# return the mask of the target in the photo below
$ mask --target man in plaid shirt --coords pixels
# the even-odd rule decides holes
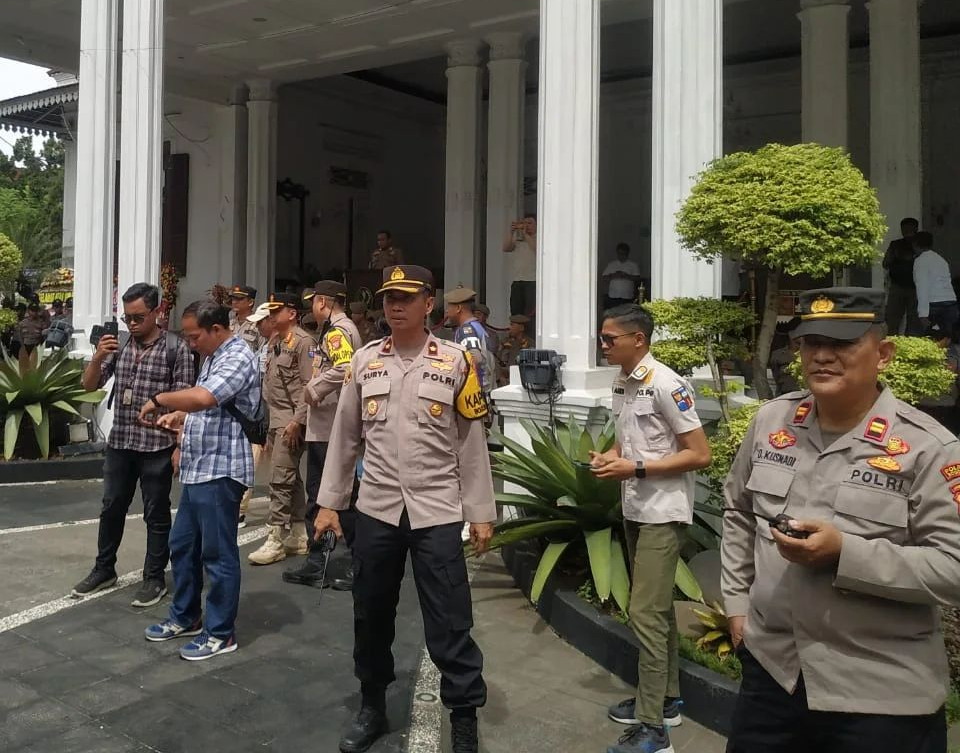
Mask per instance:
[[[131,605],[145,608],[157,603],[167,592],[164,571],[169,559],[168,539],[171,526],[171,491],[175,446],[174,438],[169,432],[137,422],[138,409],[150,396],[163,391],[186,389],[195,382],[194,359],[186,343],[177,337],[173,359],[167,337],[157,324],[161,290],[146,283],[136,283],[122,295],[123,317],[131,336],[122,346],[116,337],[104,334],[82,377],[83,388],[90,390],[101,388],[111,376],[116,378],[112,392],[113,424],[108,440],[104,464],[104,494],[99,526],[98,553],[93,571],[73,589],[73,596],[84,596],[114,585],[117,579],[115,567],[127,515],[139,481],[144,509],[143,519],[147,529],[147,541],[142,583]]]
[[[229,328],[229,310],[214,301],[198,301],[187,307],[182,316],[183,333],[192,348],[206,358],[196,388],[158,394],[147,400],[140,411],[140,420],[149,424],[160,411],[174,411],[160,416],[155,425],[171,431],[180,431],[180,481],[184,487],[170,539],[174,592],[169,619],[145,629],[146,640],[164,641],[183,636],[198,636],[179,650],[182,659],[201,660],[237,649],[234,627],[240,593],[240,569],[237,528],[241,496],[254,482],[254,467],[251,447],[238,420],[224,407],[231,404],[248,419],[256,416],[260,406],[260,374],[256,355]],[[206,572],[209,586],[205,614],[201,620],[201,592],[203,585],[201,566]]]

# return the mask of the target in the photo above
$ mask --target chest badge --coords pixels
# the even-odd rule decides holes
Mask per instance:
[[[365,366],[366,370],[374,370],[382,368],[385,364],[381,361],[377,361],[375,360],[370,362]]]
[[[901,465],[894,458],[887,456],[879,456],[868,459],[867,462],[871,467],[887,472],[894,473],[901,471]]]
[[[893,436],[888,441],[884,449],[887,454],[893,456],[907,454],[911,449],[910,445],[901,437]]]
[[[443,410],[441,403],[433,403],[429,409],[430,415],[436,417],[441,417]]]
[[[886,435],[889,428],[889,423],[886,419],[879,416],[871,418],[864,432],[864,437],[877,442],[882,442]]]
[[[787,430],[783,428],[776,432],[768,435],[769,443],[775,448],[780,449],[784,449],[795,445],[797,441],[797,437]]]
[[[431,366],[436,369],[446,372],[451,372],[453,369],[453,364],[447,363],[440,361],[431,361]]]
[[[453,363],[455,357],[451,354],[443,354],[441,357],[444,362],[449,363]]]
[[[803,424],[810,412],[811,408],[811,402],[804,402],[797,406],[792,422],[794,425]]]
[[[377,414],[379,407],[378,401],[372,399],[368,401],[366,408],[368,415],[373,416]]]

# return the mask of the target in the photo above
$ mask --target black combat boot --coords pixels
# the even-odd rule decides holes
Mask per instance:
[[[352,563],[350,559],[347,563],[342,573],[332,580],[331,587],[337,591],[352,591],[354,579],[354,573]]]
[[[323,561],[321,556],[317,554],[312,549],[306,560],[300,567],[285,570],[282,574],[282,581],[289,583],[305,585],[317,588],[322,588],[329,585],[329,583],[323,584],[322,579]]]
[[[370,748],[378,738],[388,731],[388,725],[385,710],[385,688],[378,688],[363,687],[361,691],[362,695],[362,704],[360,710],[340,739],[339,748],[342,753],[362,753]]]
[[[453,753],[478,753],[478,729],[476,713],[476,709],[457,709],[450,714],[452,749]]]

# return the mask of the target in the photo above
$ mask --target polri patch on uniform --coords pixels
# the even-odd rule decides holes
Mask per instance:
[[[894,458],[887,456],[878,456],[867,460],[868,465],[883,471],[894,473],[901,471],[901,465]]]
[[[892,436],[888,441],[884,448],[885,452],[889,455],[894,456],[908,453],[911,449],[910,445],[902,438],[897,436]]]
[[[953,499],[958,506],[958,513],[960,513],[960,484],[955,484],[949,489],[953,497]]]
[[[371,399],[367,404],[367,411],[368,415],[373,416],[377,414],[379,407],[379,403],[375,400]]]
[[[694,403],[693,399],[685,387],[682,386],[670,393],[676,404],[678,409],[682,412],[689,410],[693,407]]]
[[[874,416],[868,423],[864,433],[864,437],[877,442],[881,442],[885,437],[889,428],[889,423],[885,418],[878,416]]]
[[[804,402],[797,406],[792,422],[795,425],[804,423],[811,410],[812,406],[811,402]]]
[[[946,481],[950,482],[960,477],[960,462],[954,463],[942,467],[940,471]]]
[[[784,449],[795,445],[797,441],[797,437],[784,428],[782,428],[775,433],[770,433],[768,438],[771,445],[778,449]]]
[[[327,337],[327,341],[329,346],[332,350],[336,350],[340,349],[343,341],[343,336],[339,332],[330,333]]]

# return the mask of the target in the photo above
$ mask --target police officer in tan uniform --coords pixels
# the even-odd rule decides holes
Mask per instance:
[[[304,521],[306,502],[300,464],[303,451],[303,434],[307,421],[307,404],[304,398],[304,388],[313,376],[314,339],[298,325],[300,296],[289,293],[273,293],[268,302],[274,333],[274,346],[268,353],[262,393],[269,409],[268,447],[272,452],[270,495],[269,535],[263,545],[247,557],[252,564],[264,565],[283,560],[289,554],[307,554],[308,540]]]
[[[362,708],[340,741],[340,750],[349,753],[367,750],[386,730],[385,691],[395,677],[391,650],[398,598],[408,551],[421,606],[428,652],[441,673],[441,700],[450,710],[455,751],[477,752],[477,708],[485,704],[486,687],[482,677],[482,654],[470,634],[473,608],[461,540],[462,521],[470,522],[471,541],[478,552],[486,551],[497,516],[483,423],[488,408],[471,359],[462,346],[435,338],[423,326],[434,305],[432,274],[420,266],[399,265],[383,271],[384,312],[393,334],[364,346],[353,358],[339,401],[318,500],[316,532],[341,531],[338,512],[348,509],[361,442],[365,441],[363,473],[356,509],[354,605],[355,669],[361,684]]]
[[[937,606],[960,605],[960,442],[930,417],[894,397],[878,380],[893,358],[895,345],[885,338],[884,291],[865,288],[828,288],[801,295],[801,322],[792,334],[800,339],[802,373],[809,389],[781,396],[762,405],[740,448],[725,486],[726,504],[722,545],[722,591],[731,630],[744,670],[728,748],[729,753],[773,753],[806,750],[828,753],[942,753],[947,749],[944,704],[949,676]],[[792,521],[784,525],[791,537],[766,522],[782,514]]]
[[[243,340],[251,349],[255,353],[259,353],[263,340],[255,321],[251,321],[249,317],[253,314],[256,307],[256,298],[257,290],[249,286],[236,285],[230,291],[228,296],[234,316],[231,321],[230,329],[233,334]]]
[[[510,367],[516,364],[520,350],[534,348],[534,342],[526,335],[526,328],[530,321],[529,317],[520,314],[511,316],[508,335],[501,343],[497,354],[498,368],[498,376],[497,383],[499,387],[509,384],[510,378],[509,373]]]
[[[322,588],[323,553],[313,534],[313,521],[318,511],[316,502],[339,396],[347,370],[356,350],[362,346],[360,334],[357,327],[343,309],[348,288],[338,281],[323,280],[304,293],[304,300],[311,302],[314,319],[323,323],[320,337],[315,347],[313,359],[313,377],[304,390],[304,398],[308,405],[306,440],[307,456],[307,477],[306,481],[307,509],[305,520],[311,544],[310,554],[303,566],[283,572],[283,581]],[[352,545],[354,528],[352,511],[344,511],[340,518],[347,546]],[[352,570],[348,567],[347,571],[332,579],[332,586],[337,590],[349,590],[352,586]]]

